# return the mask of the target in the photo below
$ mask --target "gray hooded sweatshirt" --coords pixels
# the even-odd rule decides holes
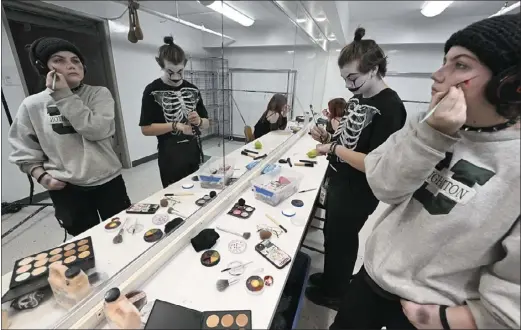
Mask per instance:
[[[65,182],[80,186],[94,186],[106,183],[119,175],[122,166],[112,146],[112,137],[115,133],[114,110],[114,101],[109,90],[104,87],[84,85],[74,93],[69,88],[56,91],[48,89],[24,99],[9,132],[8,138],[13,150],[9,160],[18,165],[23,172],[30,174],[35,167],[43,166],[52,177]]]
[[[520,129],[512,127],[492,133],[461,131],[454,137],[448,136],[417,120],[411,120],[407,126],[394,134],[383,144],[368,155],[365,160],[366,173],[369,184],[378,199],[391,205],[378,221],[366,244],[364,263],[367,273],[382,289],[416,303],[454,306],[467,303],[478,327],[482,329],[520,328],[520,177]]]

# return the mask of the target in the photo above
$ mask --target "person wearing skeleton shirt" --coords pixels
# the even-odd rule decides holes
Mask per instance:
[[[366,30],[358,28],[352,43],[344,47],[339,56],[338,61],[340,72],[346,83],[346,87],[355,95],[348,102],[346,112],[334,134],[330,134],[322,127],[316,126],[311,130],[312,137],[323,144],[316,147],[319,154],[330,154],[330,165],[326,201],[326,218],[324,230],[324,272],[311,275],[309,281],[311,285],[306,291],[307,298],[316,304],[332,308],[337,308],[352,275],[357,257],[359,244],[358,233],[371,213],[377,208],[378,201],[370,189],[365,176],[364,159],[367,154],[381,144],[392,134],[404,126],[406,119],[406,112],[403,104],[396,92],[389,88],[382,79],[385,75],[387,66],[386,58],[381,48],[372,40],[361,40]]]
[[[8,139],[13,151],[8,159],[19,166],[22,171],[30,175],[47,189],[54,205],[56,217],[68,234],[76,236],[100,223],[100,216],[104,220],[124,210],[131,205],[121,173],[122,166],[113,148],[113,136],[115,132],[115,119],[114,101],[109,90],[104,87],[84,84],[83,79],[86,71],[85,60],[79,49],[68,41],[58,38],[44,37],[33,42],[29,50],[29,55],[31,63],[39,74],[46,77],[45,90],[24,99],[17,113],[9,132]]]
[[[143,94],[140,124],[142,132],[145,136],[157,136],[158,142],[158,162],[162,184],[164,188],[176,182],[198,170],[199,164],[203,162],[203,155],[200,140],[200,130],[208,128],[209,124],[207,111],[203,103],[200,92],[196,86],[183,79],[184,70],[187,60],[183,49],[174,43],[172,37],[164,37],[165,44],[159,48],[159,54],[156,61],[164,72],[163,76],[155,80],[146,87]]]
[[[476,22],[453,34],[445,44],[443,64],[433,75],[431,109],[437,106],[433,113],[425,120],[426,113],[422,113],[365,158],[366,174],[371,188],[379,199],[391,205],[377,222],[366,243],[363,268],[352,281],[331,329],[379,329],[385,326],[389,329],[519,329],[521,325],[520,195],[521,183],[520,166],[521,64],[521,17],[517,14],[497,16]]]
[[[254,127],[254,136],[256,139],[261,137],[271,131],[280,130],[284,130],[287,125],[287,114],[289,110],[287,103],[287,99],[285,95],[281,94],[275,94],[270,100],[267,106],[266,110],[261,117]]]

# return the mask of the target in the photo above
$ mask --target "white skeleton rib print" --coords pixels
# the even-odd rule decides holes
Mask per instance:
[[[185,87],[177,91],[159,91],[151,92],[156,102],[162,107],[165,119],[167,123],[175,122],[186,123],[187,121],[188,113],[196,110],[197,103],[199,102],[199,89],[189,87]],[[178,131],[172,134],[180,134]]]
[[[352,98],[347,105],[347,111],[345,116],[341,120],[338,127],[333,136],[337,143],[349,149],[354,150],[356,147],[361,134],[364,128],[370,124],[375,114],[380,114],[380,111],[376,108],[368,105],[360,104],[358,98]],[[345,162],[339,158],[338,158],[339,162]]]

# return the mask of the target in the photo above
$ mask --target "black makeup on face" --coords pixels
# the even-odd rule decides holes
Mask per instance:
[[[344,79],[346,83],[346,86],[349,81],[354,87],[347,87],[349,91],[353,93],[354,95],[367,81],[367,79],[362,83],[358,85],[357,86],[356,82],[361,76],[362,75],[354,74],[350,74]]]
[[[172,70],[167,70],[167,73],[169,77],[169,81],[170,80],[173,82],[178,82],[182,80],[183,80],[183,69],[180,70],[176,72],[170,71]],[[174,79],[177,77],[182,77],[179,79]]]

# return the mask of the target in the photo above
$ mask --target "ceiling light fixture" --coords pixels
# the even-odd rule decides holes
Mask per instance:
[[[232,7],[226,3],[221,1],[198,1],[202,4],[213,10],[242,25],[248,27],[254,24],[254,19],[251,18],[245,15],[236,9]]]
[[[321,17],[316,17],[315,20],[317,22],[322,22],[326,20],[327,18],[324,16],[319,16]]]
[[[328,38],[329,41],[335,41],[336,39],[335,33],[334,35],[333,33],[329,35]]]
[[[440,14],[454,2],[455,1],[426,1],[422,7],[421,12],[424,16],[428,17],[432,17],[436,16]]]
[[[303,23],[307,22],[307,19],[305,18],[297,18],[296,21],[298,23]]]
[[[496,13],[490,16],[491,17],[503,15],[515,9],[520,7],[521,3],[520,1],[517,2],[509,6],[506,4]]]
[[[342,50],[340,49],[336,49],[336,52],[340,52]]]

